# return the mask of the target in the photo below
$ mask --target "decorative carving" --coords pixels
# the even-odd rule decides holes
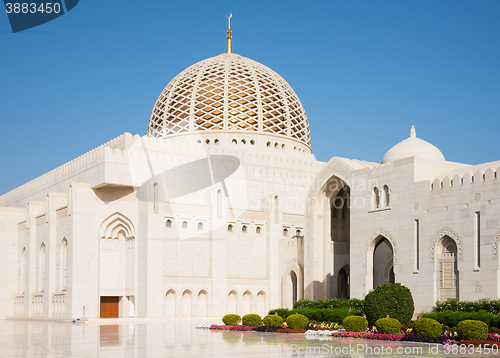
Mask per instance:
[[[431,255],[431,260],[434,260],[435,256],[437,243],[446,236],[447,236],[454,240],[457,246],[458,256],[458,260],[461,261],[462,259],[462,242],[460,238],[456,232],[449,228],[445,228],[438,232],[438,233],[434,238],[432,242],[430,257]]]
[[[481,199],[481,193],[476,193],[474,194],[474,198],[477,202],[478,201]]]
[[[419,203],[415,203],[414,206],[414,210],[418,210],[420,208],[420,204]]]
[[[365,246],[364,264],[365,268],[367,265],[368,251],[369,253],[370,246],[375,239],[380,236],[382,236],[390,242],[392,247],[393,253],[393,260],[394,264],[398,264],[398,257],[397,253],[398,253],[396,242],[393,236],[386,230],[382,228],[379,228],[373,232],[368,242]]]
[[[498,230],[494,237],[493,242],[493,256],[494,258],[499,256],[499,252],[500,234],[500,230]]]

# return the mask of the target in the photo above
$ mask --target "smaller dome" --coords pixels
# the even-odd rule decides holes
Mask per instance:
[[[416,132],[414,126],[412,126],[409,138],[392,147],[384,156],[381,163],[384,164],[408,157],[415,157],[435,161],[445,161],[445,157],[438,148],[426,141],[416,137]]]

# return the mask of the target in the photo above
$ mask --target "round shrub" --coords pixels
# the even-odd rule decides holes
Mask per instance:
[[[287,326],[291,329],[304,329],[308,327],[309,321],[307,317],[301,314],[295,314],[288,316],[286,319]]]
[[[442,325],[437,321],[433,319],[427,318],[420,318],[415,320],[412,324],[413,331],[415,335],[425,337],[436,337],[440,336],[443,330]]]
[[[397,319],[391,318],[381,318],[376,321],[375,324],[376,327],[378,332],[384,334],[395,334],[399,333],[402,327],[402,325]]]
[[[241,318],[239,315],[235,314],[227,314],[222,318],[222,322],[226,325],[237,325],[241,322]]]
[[[281,316],[275,315],[266,315],[263,320],[263,324],[266,326],[279,327],[283,326],[283,319]]]
[[[383,284],[378,286],[372,291],[366,295],[364,303],[364,311],[367,319],[370,325],[374,325],[378,319],[388,317],[397,319],[401,324],[405,325],[409,324],[414,312],[414,302],[410,290],[399,283],[394,284]]]
[[[343,320],[342,324],[345,330],[349,332],[364,332],[368,326],[368,322],[364,317],[358,316],[348,316]]]
[[[465,320],[458,323],[457,328],[456,326],[459,339],[466,340],[486,340],[488,336],[488,328],[487,324],[481,321],[473,320]]]
[[[242,317],[242,325],[247,326],[251,326],[253,327],[260,326],[262,321],[261,317],[257,314],[247,314]]]

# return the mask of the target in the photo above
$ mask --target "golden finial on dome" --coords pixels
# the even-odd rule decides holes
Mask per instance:
[[[226,16],[228,19],[228,27],[227,34],[228,32],[227,39],[227,53],[232,53],[232,42],[231,40],[232,38],[230,24],[230,20],[232,17],[232,13],[230,13],[230,16]]]

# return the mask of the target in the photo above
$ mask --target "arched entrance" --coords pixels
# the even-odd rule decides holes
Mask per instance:
[[[346,266],[345,266],[339,270],[338,275],[338,283],[337,294],[337,298],[350,298],[349,281],[349,268],[347,264]]]
[[[441,241],[439,246],[438,257],[439,292],[439,301],[445,301],[451,298],[458,299],[458,284],[457,253],[457,246],[455,242],[452,238],[445,236]]]
[[[384,229],[380,228],[373,233],[369,242],[365,248],[365,267],[366,273],[365,284],[366,288],[365,293],[366,294],[379,285],[387,283],[396,283],[396,278],[397,250],[395,241],[392,235]]]
[[[365,167],[363,163],[340,158],[334,157],[319,172],[311,185],[308,192],[305,213],[306,219],[304,245],[304,296],[313,300],[325,299],[346,294],[352,297],[350,285],[345,285],[346,275],[348,283],[352,269],[345,270],[341,273],[341,269],[347,265],[351,268],[350,261],[350,209],[351,205],[363,206],[363,198],[357,199],[352,202],[351,193],[351,172]],[[340,293],[342,285],[347,292]]]
[[[350,296],[348,281],[349,281],[349,271],[348,267],[350,263],[350,186],[344,185],[338,189],[337,186],[344,183],[337,180],[329,181],[331,187],[330,206],[330,236],[332,248],[332,268],[333,274],[330,278],[329,298],[337,297],[338,298]]]
[[[382,237],[375,246],[373,254],[373,288],[383,284],[390,283],[395,283],[395,278],[393,264],[393,251],[391,243],[384,237]]]
[[[99,230],[99,285],[100,307],[100,317],[114,318],[119,317],[129,317],[131,309],[130,302],[133,302],[135,308],[135,274],[136,270],[135,263],[136,252],[135,247],[135,228],[131,221],[123,214],[116,212],[103,221]]]

